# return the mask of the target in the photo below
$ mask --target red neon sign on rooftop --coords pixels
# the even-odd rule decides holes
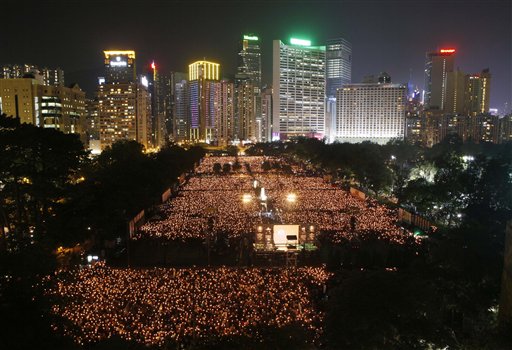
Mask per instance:
[[[452,48],[448,48],[450,49],[442,49],[441,48],[440,53],[455,53],[456,50]]]

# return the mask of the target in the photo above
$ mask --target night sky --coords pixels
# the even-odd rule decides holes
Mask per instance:
[[[353,44],[352,82],[360,82],[363,76],[386,71],[391,75],[393,82],[407,82],[412,75],[412,83],[423,89],[423,75],[425,52],[447,46],[457,48],[455,65],[465,72],[475,73],[484,68],[490,68],[492,75],[491,107],[502,109],[504,102],[511,101],[512,47],[511,0],[401,0],[389,1],[353,0],[239,1],[196,0],[186,1],[122,1],[78,0],[56,1],[42,0],[31,3],[7,0],[2,2],[0,38],[0,63],[30,63],[43,66],[64,68],[67,83],[76,82],[91,95],[94,91],[97,76],[102,74],[103,49],[136,49],[139,73],[153,58],[162,70],[186,71],[189,63],[204,58],[220,62],[222,76],[231,77],[236,69],[237,43],[242,33],[254,33],[261,38],[263,65],[263,83],[271,83],[272,40],[279,39],[287,42],[292,35],[311,39],[314,45],[323,45],[327,38],[343,36]]]

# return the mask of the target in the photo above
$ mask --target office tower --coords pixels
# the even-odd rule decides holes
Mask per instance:
[[[135,51],[131,50],[109,50],[104,52],[105,60],[104,58],[105,72],[105,81],[107,84],[112,83],[132,83],[136,81]]]
[[[429,52],[426,54],[425,77],[425,105],[426,109],[430,109],[447,110],[447,100],[451,98],[447,96],[450,92],[447,88],[447,81],[448,73],[454,71],[454,59],[455,49],[448,48],[433,52]]]
[[[15,116],[19,117],[22,123],[27,123],[46,128],[54,128],[68,134],[78,134],[85,145],[87,141],[85,130],[86,125],[85,114],[85,94],[76,83],[70,87],[58,86],[44,85],[34,78],[10,78],[8,79],[0,79],[0,112],[11,116]]]
[[[256,119],[255,108],[256,104],[255,95],[255,91],[252,80],[247,74],[237,74],[235,77],[235,98],[236,102],[235,107],[235,125],[237,138],[241,141],[247,141],[256,142]]]
[[[273,141],[272,136],[273,129],[272,116],[273,107],[272,104],[272,98],[273,92],[271,87],[266,87],[262,89],[262,105],[261,109],[262,113],[261,118],[261,142],[269,142]]]
[[[345,86],[337,91],[337,107],[336,140],[342,142],[348,142],[355,143],[365,141],[369,141],[381,144],[384,144],[393,139],[404,139],[406,91],[406,85],[386,83],[363,83],[361,84],[349,84]]]
[[[166,122],[170,117],[170,101],[171,97],[170,76],[160,73],[155,62],[153,61],[150,66],[149,90],[151,94],[152,125],[153,143],[155,147],[161,147],[165,144],[168,137]]]
[[[489,69],[484,69],[480,74],[472,74],[466,75],[465,80],[464,103],[465,114],[475,116],[479,114],[488,113],[489,111],[491,75]]]
[[[219,69],[220,65],[216,63],[205,61],[197,61],[189,65],[189,91],[190,111],[189,136],[191,141],[196,142],[211,142],[215,137],[214,133],[215,123],[215,108],[214,104],[215,98],[215,89],[216,83],[220,81],[219,76]]]
[[[97,97],[91,99],[86,98],[86,132],[88,144],[87,145],[93,154],[97,154],[101,153],[100,134],[100,128],[99,113],[98,109],[99,105]]]
[[[65,85],[64,80],[64,72],[61,68],[51,69],[45,67],[41,69],[34,65],[26,64],[20,65],[14,64],[16,65],[7,65],[3,66],[1,71],[2,75],[1,77],[5,79],[22,78],[27,74],[33,75],[40,85],[63,86]]]
[[[261,140],[261,83],[261,54],[258,37],[252,34],[245,34],[242,38],[238,56],[238,68],[237,73],[241,76],[245,76],[248,81],[252,86],[253,90],[252,97],[253,95],[253,105],[252,109],[254,114],[254,136],[250,136],[257,140]]]
[[[325,46],[311,46],[311,41],[292,38],[289,44],[285,44],[279,40],[274,40],[273,45],[273,128],[282,140],[295,136],[323,137],[325,132]]]
[[[215,140],[218,145],[227,145],[236,138],[235,113],[235,84],[228,80],[224,79],[216,84],[215,93]]]
[[[329,142],[333,142],[336,126],[336,90],[346,84],[351,83],[352,49],[350,42],[342,38],[336,38],[327,40],[326,49],[326,104],[325,133]]]
[[[447,72],[446,92],[446,101],[445,105],[444,112],[451,114],[463,114],[464,112],[466,78],[466,74],[458,69],[454,71]]]
[[[352,52],[352,47],[350,42],[342,38],[336,38],[327,40],[326,49],[326,94],[328,98],[336,98],[336,90],[346,84],[352,83],[351,82]]]
[[[336,125],[336,90],[351,82],[352,50],[351,44],[346,40],[341,38],[327,40],[326,51],[326,108],[325,129],[327,138],[330,143],[334,140]]]
[[[238,56],[238,69],[237,73],[241,74],[245,74],[252,83],[256,94],[261,90],[261,55],[259,43],[259,38],[254,35],[243,35]]]
[[[168,126],[168,130],[171,130],[172,138],[174,142],[183,142],[189,140],[189,91],[187,74],[183,72],[171,72],[170,78],[171,92],[171,104],[170,129]]]
[[[104,51],[105,59],[105,78],[100,80],[97,93],[98,105],[99,128],[101,151],[120,140],[134,140],[140,143],[147,149],[152,147],[151,105],[150,94],[148,90],[148,81],[145,76],[137,80],[135,74],[135,52],[131,50],[124,51],[117,50],[115,51]]]

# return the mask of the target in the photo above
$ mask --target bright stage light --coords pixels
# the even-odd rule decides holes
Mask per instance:
[[[297,197],[296,194],[292,193],[289,193],[286,198],[287,201],[291,203],[297,202],[296,201]]]
[[[253,197],[249,194],[244,194],[242,198],[242,202],[244,203],[248,203],[251,202],[252,198]]]

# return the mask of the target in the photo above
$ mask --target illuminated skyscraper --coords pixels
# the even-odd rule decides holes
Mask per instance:
[[[364,83],[362,84],[349,84],[337,90],[337,107],[336,140],[342,142],[349,142],[356,143],[366,141],[371,141],[377,143],[384,144],[392,139],[404,139],[405,120],[406,86],[398,84],[382,83]]]
[[[454,70],[454,59],[455,49],[440,49],[442,50],[427,53],[426,57],[425,74],[425,108],[428,109],[447,110],[447,100],[453,100],[453,98],[447,95],[454,92],[448,89],[448,74]]]
[[[261,142],[272,142],[273,125],[272,118],[273,109],[272,102],[272,98],[273,92],[271,87],[267,87],[262,89],[262,106],[261,111],[262,109],[261,128]]]
[[[234,83],[224,79],[216,84],[215,91],[215,140],[220,145],[226,145],[235,139],[236,132],[235,127],[235,87]]]
[[[341,38],[327,40],[326,51],[326,129],[326,135],[329,141],[333,141],[336,127],[336,90],[346,84],[351,83],[352,49],[350,42],[342,38]]]
[[[302,135],[312,137],[323,137],[325,132],[325,46],[311,46],[311,41],[291,38],[289,46],[277,39],[273,43],[273,127],[279,138],[284,139],[294,136]]]
[[[255,109],[256,105],[255,93],[261,89],[255,89],[252,80],[246,74],[237,74],[235,78],[235,97],[236,101],[235,110],[235,125],[237,138],[242,141],[256,141],[256,113]]]
[[[326,50],[326,94],[328,98],[336,98],[336,90],[346,84],[352,83],[351,82],[352,52],[352,47],[350,42],[342,38],[335,39],[331,39],[327,41]]]
[[[242,37],[238,58],[238,77],[235,83],[238,91],[246,90],[247,86],[251,85],[253,91],[249,94],[246,93],[242,98],[244,99],[244,108],[246,112],[249,111],[253,114],[249,117],[244,117],[241,121],[242,129],[239,128],[238,137],[242,140],[252,139],[253,140],[261,140],[261,53],[259,43],[259,38],[255,35],[251,34],[247,34]],[[248,96],[251,95],[252,101],[252,107],[248,108]],[[243,84],[244,89],[240,90]],[[240,102],[236,104],[240,107]]]
[[[465,84],[464,102],[465,110],[465,114],[472,115],[474,116],[480,114],[489,113],[490,95],[491,75],[489,69],[484,69],[480,74],[472,74],[466,75]]]
[[[190,111],[189,136],[191,141],[198,142],[211,142],[215,137],[215,91],[216,83],[220,81],[219,76],[219,71],[220,65],[216,63],[205,61],[197,61],[189,65],[189,91]]]
[[[104,52],[105,75],[106,83],[126,83],[135,82],[136,80],[135,50],[109,50]]]
[[[172,137],[175,142],[182,142],[189,139],[188,132],[189,134],[189,92],[187,74],[183,72],[171,72],[170,78],[171,90],[171,121]]]
[[[243,35],[240,50],[238,54],[238,73],[246,75],[252,83],[256,94],[258,94],[261,90],[261,55],[259,43],[259,38],[254,35]]]
[[[161,147],[165,144],[168,137],[166,122],[170,117],[171,90],[170,83],[170,77],[165,74],[161,74],[154,60],[150,65],[149,77],[150,75],[149,84],[149,90],[151,94],[152,127],[153,141],[154,147]]]
[[[105,59],[105,79],[99,84],[97,93],[100,143],[102,150],[120,140],[128,139],[137,141],[147,148],[152,147],[151,97],[148,88],[148,81],[146,77],[142,77],[137,82],[135,67],[135,51],[104,51]]]

